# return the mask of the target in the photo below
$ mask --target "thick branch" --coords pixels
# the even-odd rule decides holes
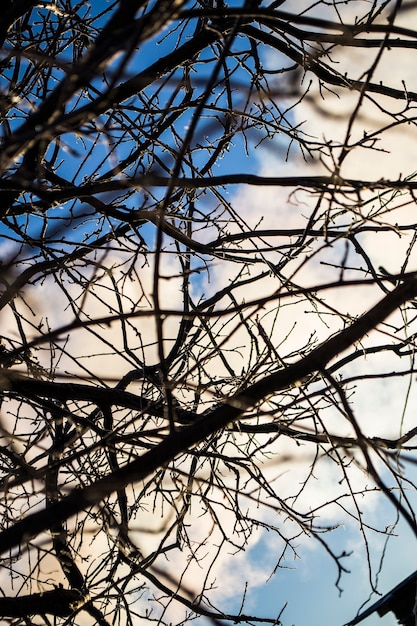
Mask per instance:
[[[109,192],[114,192],[138,188],[166,188],[170,187],[184,189],[205,189],[242,184],[254,186],[297,187],[324,191],[355,192],[363,190],[403,189],[417,189],[417,181],[407,179],[387,180],[389,179],[370,180],[343,178],[332,176],[303,176],[269,177],[256,175],[248,173],[238,173],[196,178],[183,177],[173,178],[150,174],[134,178],[118,178],[101,181],[96,181],[77,186],[67,186],[62,189],[53,189],[49,190],[36,184],[20,184],[20,191],[31,191],[52,205],[55,202],[62,202],[76,198]],[[4,190],[15,190],[19,188],[19,183],[6,180],[1,182]],[[140,219],[150,219],[153,215],[151,211],[142,210],[133,213]],[[113,214],[119,219],[123,218],[124,212],[119,210]]]
[[[57,588],[53,590],[41,593],[37,593],[25,596],[20,596],[16,598],[10,597],[4,597],[0,598],[0,616],[9,617],[26,617],[30,615],[41,614],[50,614],[56,616],[63,617],[71,615],[78,606],[83,600],[83,594],[76,589],[69,589]]]

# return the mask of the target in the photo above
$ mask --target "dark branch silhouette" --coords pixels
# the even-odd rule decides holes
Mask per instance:
[[[400,517],[416,535],[414,472],[416,427],[411,414],[417,333],[416,176],[411,160],[398,158],[414,138],[416,90],[407,73],[417,42],[411,19],[414,3],[375,3],[283,2],[203,0],[119,0],[79,4],[64,0],[49,3],[20,0],[4,3],[0,31],[0,223],[0,387],[1,549],[3,570],[0,616],[16,625],[37,622],[109,624],[147,622],[184,624],[198,617],[203,623],[286,623],[286,597],[279,597],[275,615],[258,615],[246,606],[251,581],[238,589],[228,575],[231,555],[237,559],[261,536],[265,546],[265,580],[303,553],[304,539],[319,543],[334,570],[336,587],[341,590],[349,569],[349,547],[334,544],[332,531],[343,523],[369,566],[370,591],[374,593],[384,553],[371,553],[372,534],[390,539]],[[374,520],[363,502],[376,495],[396,512]],[[323,476],[334,482],[328,494],[320,483]]]

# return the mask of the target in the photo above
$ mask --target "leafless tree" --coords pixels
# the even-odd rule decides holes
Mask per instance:
[[[389,532],[387,520],[368,522],[361,502],[381,492],[417,533],[412,472],[417,429],[407,404],[414,392],[417,294],[414,171],[382,175],[356,177],[348,173],[382,155],[386,136],[415,133],[417,95],[397,64],[395,72],[380,75],[387,55],[415,55],[417,32],[405,26],[415,2],[375,2],[222,0],[101,0],[96,2],[4,0],[1,24],[1,311],[1,515],[2,589],[0,613],[5,624],[122,624],[157,623],[285,623],[284,597],[275,615],[250,615],[241,588],[241,608],[232,615],[222,606],[215,569],[250,546],[254,530],[267,530],[277,546],[276,569],[306,539],[319,542],[334,564],[336,586],[348,565],[346,551],[335,552],[327,538],[339,519],[357,525],[367,551],[372,532]],[[403,410],[392,415],[390,429],[369,416],[380,389],[395,395]],[[341,489],[313,496],[310,492],[325,466]],[[312,119],[338,126],[339,137],[312,131]],[[380,240],[387,260],[381,268],[374,248]],[[261,170],[267,155],[277,172]],[[372,586],[372,556],[368,554]]]

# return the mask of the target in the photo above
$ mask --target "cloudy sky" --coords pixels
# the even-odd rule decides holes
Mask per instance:
[[[344,590],[341,597],[335,587],[336,571],[325,554],[313,544],[301,546],[302,559],[286,562],[288,569],[278,570],[264,586],[259,577],[259,566],[268,573],[273,561],[273,550],[262,540],[250,554],[260,585],[250,600],[259,608],[281,607],[284,601],[289,600],[283,616],[284,623],[300,626],[326,624],[340,626],[354,617],[359,608],[369,597],[368,573],[361,539],[347,519],[346,524],[334,534],[335,545],[355,551],[348,564],[351,574],[344,576],[341,586]],[[381,98],[376,103],[365,99],[352,128],[351,137],[361,138],[364,132],[375,133],[377,150],[354,149],[344,161],[341,171],[341,177],[374,180],[399,178],[412,175],[417,169],[417,130],[413,124],[404,124],[385,130],[393,122],[390,113],[399,113],[403,103]],[[347,119],[357,102],[358,95],[327,94],[322,100],[316,92],[316,99],[306,100],[294,109],[295,118],[306,134],[337,144],[344,142],[347,130]],[[384,553],[378,588],[384,594],[416,569],[416,540],[404,522],[400,522],[387,543],[384,537],[374,535],[370,541],[370,549],[380,556]],[[303,221],[301,201],[297,207],[285,190],[278,193],[273,189],[263,189],[261,197],[258,188],[247,188],[239,195],[239,206],[246,210],[245,217],[254,222],[261,212],[268,228],[299,226]],[[356,412],[375,433],[390,429],[403,413],[409,382],[408,378],[386,389],[382,383],[375,385],[371,399],[359,390],[354,400]],[[404,83],[409,91],[417,89],[415,50],[393,48],[384,52],[372,78],[400,89]],[[360,240],[376,268],[381,264],[392,273],[400,272],[411,239],[385,234],[369,233]],[[333,166],[330,156],[321,163],[317,161],[307,164],[301,159],[293,158],[284,166],[281,153],[275,145],[258,150],[258,172],[266,176],[311,174],[328,174]],[[360,79],[377,54],[378,50],[348,48],[349,52],[334,56],[340,64],[339,72],[349,71],[349,76]],[[376,294],[358,290],[354,293],[337,293],[338,304],[356,312],[365,310],[374,300]],[[387,523],[395,523],[396,513],[389,504],[379,500],[369,503],[371,519],[387,519]],[[408,203],[393,215],[387,215],[387,223],[413,223],[417,222],[415,204]],[[312,500],[319,497],[322,489],[331,491],[335,486],[334,478],[323,469],[323,475],[317,478],[317,492],[312,488],[308,493]],[[353,2],[338,5],[346,22],[354,20],[369,3]],[[395,23],[408,28],[417,28],[417,13],[414,8],[401,13]],[[308,266],[306,280],[324,282],[327,275],[327,268],[317,264]],[[382,618],[374,614],[363,623],[369,626],[392,626],[397,623],[392,613]],[[413,380],[406,412],[408,424],[413,424],[417,397]],[[416,250],[409,257],[408,271],[417,268]],[[303,3],[287,2],[280,9],[291,11]],[[269,52],[270,68],[280,61],[273,53]],[[328,6],[328,19],[336,19],[335,10]],[[304,330],[308,333],[313,320],[304,320]],[[308,199],[300,194],[299,199],[307,203]],[[303,79],[307,83],[311,77],[307,73]],[[374,595],[370,602],[375,602],[379,597]]]
[[[245,602],[245,612],[277,616],[287,602],[282,618],[285,625],[307,626],[341,626],[352,618],[370,595],[364,542],[356,523],[334,506],[323,513],[323,522],[333,525],[342,518],[343,524],[328,537],[334,552],[354,552],[345,564],[350,571],[341,581],[342,596],[336,587],[337,569],[318,543],[305,537],[297,538],[297,555],[289,552],[277,570],[277,557],[282,551],[280,540],[271,533],[255,532],[247,554],[224,551],[213,569],[217,598],[222,598],[230,610],[239,610],[247,580],[250,586]],[[240,170],[267,176],[328,174],[334,166],[332,159],[338,157],[338,144],[344,143],[350,113],[356,104],[359,95],[352,93],[347,97],[329,93],[322,99],[313,80],[309,96],[293,110],[294,122],[308,135],[327,140],[335,149],[322,161],[304,161],[295,149],[287,163],[283,162],[282,146],[262,144],[248,160],[242,151],[235,163]],[[401,102],[380,99],[376,103],[365,99],[352,128],[351,137],[362,138],[364,131],[375,134],[377,151],[357,147],[350,152],[341,169],[340,176],[376,180],[412,175],[417,169],[417,133],[413,124],[406,124],[385,130],[392,120],[389,113],[401,111]],[[354,398],[355,409],[368,433],[396,436],[402,415],[404,428],[413,423],[416,392],[414,381],[407,379],[358,389]],[[287,189],[245,187],[230,194],[232,202],[249,225],[261,224],[269,228],[304,227],[314,199],[302,191],[290,197]],[[405,523],[400,522],[388,542],[383,534],[368,534],[369,549],[375,556],[372,563],[375,578],[380,560],[384,554],[378,588],[385,593],[415,569],[415,540]],[[277,346],[290,331],[296,316],[297,328],[286,340],[287,352],[304,344],[314,331],[318,342],[331,334],[333,322],[319,323],[303,303],[281,314],[273,338]],[[309,468],[311,449],[297,449],[289,441],[276,450],[284,460],[278,464],[272,460],[265,472],[278,483],[282,497],[291,495],[304,480]],[[375,267],[382,265],[393,274],[401,270],[411,239],[388,232],[362,234],[361,243]],[[401,88],[404,82],[408,90],[417,90],[415,51],[393,49],[384,52],[372,79]],[[335,473],[335,466],[324,459],[318,463],[299,502],[313,509],[340,492],[340,475]],[[331,263],[340,263],[344,250],[335,247],[323,249],[307,266],[294,266],[294,279],[305,285],[316,285],[335,278]],[[54,286],[46,282],[28,297],[39,317],[47,316],[53,326],[63,322],[59,318],[66,305]],[[354,289],[327,295],[328,302],[347,314],[356,315],[368,309],[381,294],[372,289]],[[350,48],[349,54],[333,55],[340,65],[339,71],[360,79],[378,50]],[[368,522],[390,526],[396,524],[397,514],[385,501],[370,495],[360,504]],[[309,14],[339,20],[336,11],[342,12],[344,21],[353,21],[369,3],[359,0],[333,6],[329,2],[324,16],[322,3]],[[203,292],[208,295],[227,285],[235,270],[227,264],[215,264]],[[162,304],[173,308],[181,305],[179,277],[164,281]],[[142,270],[140,290],[133,281],[125,295],[133,301],[152,292],[152,273]],[[387,212],[386,223],[416,223],[414,204],[407,202],[392,215]],[[100,355],[99,375],[110,378],[119,365],[113,353]],[[93,367],[89,355],[100,351],[100,337],[96,348],[91,342],[87,355],[82,338],[74,337],[72,347],[78,355],[84,350],[86,365]],[[197,515],[195,525],[190,532],[197,543],[211,531],[206,521]],[[150,347],[155,338],[154,322],[145,318],[139,328]],[[353,374],[378,370],[378,363],[371,359],[359,365],[354,363],[349,371]],[[352,483],[359,489],[373,482],[357,468],[352,467]],[[366,621],[367,626],[392,626],[396,619],[390,615],[382,619],[374,615]],[[417,23],[417,11],[403,12],[396,23],[408,27]],[[290,0],[280,5],[282,10],[297,12],[311,3]],[[282,61],[271,50],[264,50],[265,62],[270,68]],[[108,301],[91,303],[95,316],[106,315]],[[263,283],[264,294],[273,293],[277,281],[271,275]],[[118,254],[114,249],[106,260],[117,272]],[[182,555],[171,556],[171,566],[186,567]],[[189,565],[186,580],[190,581],[203,574]],[[156,534],[142,548],[149,553],[159,540]],[[417,259],[413,250],[408,259],[408,270],[417,268]],[[167,320],[165,331],[174,335],[176,320]],[[241,347],[233,364],[246,359],[245,349]],[[291,533],[291,522],[282,520],[283,531]],[[112,282],[105,276],[101,283],[111,292]],[[156,348],[149,348],[149,360],[157,359]],[[312,78],[308,73],[302,78],[305,86]],[[266,520],[274,518],[274,512],[264,513]],[[392,359],[392,369],[398,367],[394,357],[385,357]],[[172,269],[171,260],[161,273]],[[352,264],[361,263],[360,258],[352,257]],[[403,202],[399,196],[394,200],[398,207]],[[223,523],[232,525],[232,520],[223,518]],[[238,346],[241,338],[236,334],[234,340]],[[54,311],[48,309],[53,297]],[[140,524],[147,524],[144,514]],[[196,292],[203,287],[197,282]],[[386,360],[385,369],[391,366]]]

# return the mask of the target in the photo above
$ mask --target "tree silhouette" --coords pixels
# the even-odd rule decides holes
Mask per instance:
[[[81,624],[185,623],[199,617],[202,623],[285,623],[282,601],[275,615],[253,615],[246,609],[244,589],[235,590],[241,607],[231,615],[222,605],[215,572],[251,545],[255,531],[270,531],[276,550],[276,570],[306,539],[320,543],[334,564],[336,586],[348,567],[347,549],[336,550],[328,538],[339,521],[358,526],[367,555],[372,589],[375,582],[369,539],[373,532],[391,534],[390,520],[368,520],[363,500],[382,493],[416,533],[413,472],[415,427],[409,407],[414,390],[417,286],[415,200],[413,171],[387,176],[377,170],[386,137],[414,132],[417,95],[400,72],[383,73],[387,54],[412,54],[417,45],[417,32],[405,26],[414,2],[353,3],[196,0],[126,0],[93,2],[12,0],[4,3],[1,25],[1,312],[1,548],[5,581],[0,609],[4,623]],[[403,407],[386,423],[369,414],[383,393]],[[312,133],[311,119],[323,119],[339,128],[340,136]],[[336,490],[316,492],[324,468],[330,472]],[[375,177],[365,168],[375,158]]]

